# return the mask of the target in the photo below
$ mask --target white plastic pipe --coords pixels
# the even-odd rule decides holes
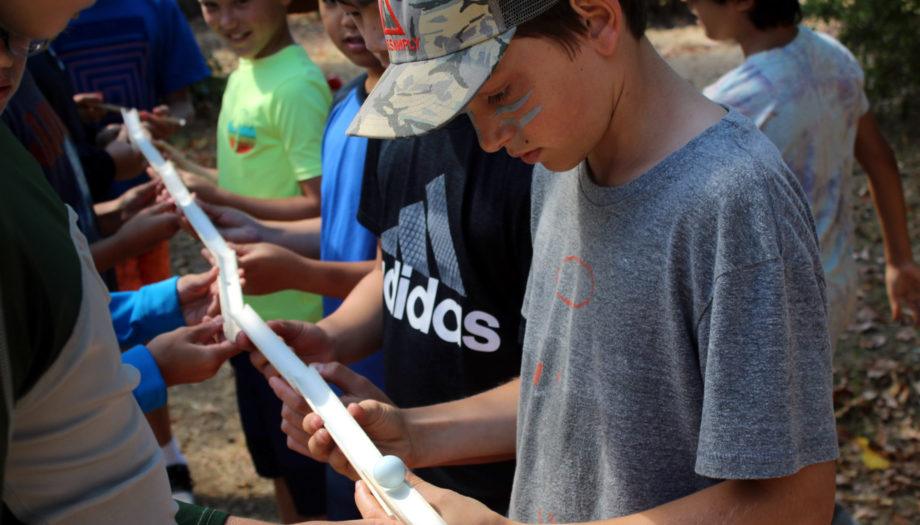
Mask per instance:
[[[313,367],[307,365],[272,331],[249,305],[245,305],[241,311],[231,313],[236,322],[288,383],[303,396],[313,410],[322,418],[326,429],[359,475],[368,485],[374,495],[386,511],[409,525],[446,525],[444,521],[419,493],[404,480],[398,483],[389,478],[394,470],[394,457],[384,457],[327,384]],[[375,469],[384,482],[380,483],[374,476]]]
[[[165,160],[144,132],[137,110],[122,110],[123,119],[132,142],[138,147],[149,163],[159,174],[166,187],[220,268],[218,280],[220,305],[223,316],[223,329],[225,337],[234,341],[240,330],[229,313],[243,309],[243,298],[235,252],[228,246],[211,221],[192,198],[189,191],[171,163]]]
[[[159,174],[168,190],[220,267],[219,283],[221,310],[224,316],[224,330],[226,338],[234,340],[241,328],[290,385],[302,395],[314,411],[322,417],[326,429],[386,512],[409,525],[447,525],[444,521],[420,494],[404,480],[405,467],[399,459],[392,456],[383,456],[315,369],[306,365],[265,323],[250,306],[244,304],[238,273],[236,254],[231,250],[207,216],[195,202],[173,166],[163,158],[143,131],[136,110],[123,110],[122,114],[131,139]]]

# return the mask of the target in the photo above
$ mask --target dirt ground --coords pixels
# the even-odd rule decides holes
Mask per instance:
[[[850,332],[841,340],[835,368],[835,405],[838,415],[842,456],[838,471],[838,498],[865,524],[920,524],[920,409],[920,346],[915,328],[891,322],[882,284],[883,251],[864,176],[857,176],[856,191],[859,248],[854,255],[860,262],[865,283],[858,316]],[[277,521],[271,484],[255,475],[245,445],[236,409],[232,372],[226,364],[214,379],[202,384],[176,387],[169,392],[173,428],[190,463],[198,502],[247,517]],[[743,59],[737,47],[709,42],[696,26],[650,31],[650,39],[674,68],[692,83],[701,88]],[[336,74],[346,81],[358,73],[327,41],[315,15],[292,15],[291,24],[295,38],[327,74]],[[895,125],[886,130],[901,163],[909,209],[911,238],[916,239],[920,229],[919,198],[915,181],[920,168],[920,151],[911,141],[917,130]],[[217,108],[203,103],[199,121],[178,139],[198,161],[214,164],[214,128]],[[205,55],[218,75],[226,75],[235,65],[235,58],[199,20],[192,23]],[[188,236],[180,235],[172,241],[174,270],[179,274],[205,270],[208,266],[198,252],[201,247]]]

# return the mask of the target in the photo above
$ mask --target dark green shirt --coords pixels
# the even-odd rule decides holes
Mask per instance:
[[[4,124],[0,121],[0,157],[4,165],[0,169],[0,312],[0,338],[0,395],[5,396],[0,405],[0,465],[5,464],[9,444],[10,410],[14,403],[27,393],[58,357],[71,335],[78,316],[82,297],[80,261],[73,242],[67,209],[47,182],[39,166],[30,153],[24,149]],[[229,518],[226,513],[180,502],[176,520],[178,524],[221,525]],[[19,522],[4,505],[0,521],[10,523]],[[3,469],[0,467],[0,487],[3,487]]]
[[[0,416],[0,454],[5,463],[8,446],[9,406],[26,394],[57,357],[70,336],[79,311],[82,296],[80,263],[71,236],[67,210],[46,180],[38,164],[29,152],[25,150],[4,124],[0,123],[0,252],[0,289],[2,293],[3,319],[5,325],[6,349],[0,357],[0,365],[7,369],[0,379],[11,383],[3,386],[2,392],[12,392],[13,400],[4,399]],[[0,471],[0,487],[3,479]]]

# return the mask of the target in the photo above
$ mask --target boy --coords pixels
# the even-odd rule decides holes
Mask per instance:
[[[353,362],[379,347],[383,349],[386,392],[398,406],[408,407],[463,398],[499,385],[516,376],[520,366],[520,307],[530,261],[529,208],[531,167],[502,153],[487,154],[477,147],[475,130],[467,116],[460,116],[440,130],[425,137],[394,141],[374,141],[369,145],[357,219],[380,239],[377,263],[333,314],[314,325],[279,323],[289,336],[295,333],[315,334],[319,341],[298,346],[305,360]],[[513,471],[512,461],[484,465],[442,466],[418,472],[421,477],[481,500],[503,514],[507,508]],[[377,4],[367,0],[340,0],[342,6],[355,21],[368,48],[386,65],[389,61]]]
[[[239,57],[239,66],[229,77],[218,120],[217,178],[219,187],[208,185],[191,186],[203,200],[232,206],[264,219],[289,220],[316,217],[320,212],[321,156],[322,132],[332,97],[324,76],[302,48],[294,42],[287,23],[287,0],[201,0],[200,5],[205,22]],[[288,450],[280,429],[280,404],[263,379],[243,355],[232,359],[236,374],[238,402],[247,443],[258,473],[274,480],[279,511],[283,522],[301,521],[304,516],[325,515],[324,467]],[[246,296],[245,300],[265,319],[283,318],[315,321],[321,317],[321,297],[294,290],[287,290],[264,296]]]
[[[187,22],[176,2],[169,0],[145,0],[129,2],[118,0],[99,0],[81,13],[54,42],[55,51],[66,67],[73,90],[85,100],[98,100],[139,109],[146,124],[154,135],[163,138],[172,134],[177,128],[164,120],[165,116],[190,119],[195,115],[189,86],[210,76],[210,71]],[[136,290],[144,285],[161,281],[172,275],[168,242],[163,241],[141,254],[118,264],[115,269],[119,291]],[[147,415],[166,457],[171,478],[177,494],[188,500],[193,498],[191,480],[186,461],[172,432],[168,406]],[[112,199],[149,180],[142,170],[125,179],[112,182],[105,200]],[[120,122],[120,114],[109,113],[93,126],[96,133],[100,125]],[[119,142],[107,141],[107,145],[116,146]]]
[[[375,264],[377,243],[376,236],[359,223],[356,218],[365,166],[365,158],[369,148],[369,139],[346,136],[345,131],[366,97],[383,73],[384,67],[368,48],[352,18],[346,15],[343,7],[334,0],[321,0],[318,5],[320,15],[327,33],[334,44],[351,62],[363,68],[366,72],[339,90],[329,115],[323,137],[323,171],[321,215],[320,259],[342,272],[335,276],[321,271],[315,275],[318,279],[341,283],[350,290]],[[327,503],[327,518],[336,521],[359,517],[354,501],[353,483],[326,465]],[[382,352],[377,352],[353,364],[351,368],[380,387],[384,388]],[[325,295],[323,299],[323,318],[331,315],[342,303],[341,296]],[[359,263],[346,266],[336,264],[337,262]],[[362,261],[367,266],[358,266]]]
[[[210,73],[189,25],[175,1],[167,0],[145,0],[134,2],[115,0],[100,0],[82,12],[54,42],[54,49],[66,68],[73,90],[81,95],[81,100],[95,100],[138,108],[154,136],[166,139],[177,127],[164,120],[164,116],[191,119],[194,113],[189,86],[208,77]],[[146,284],[160,281],[171,276],[168,243],[164,242],[140,256],[116,267],[120,290],[135,290]],[[105,200],[117,197],[130,188],[149,180],[141,168],[128,179],[114,181]],[[162,413],[158,429],[161,438],[168,438],[168,413]],[[120,122],[120,114],[108,113],[95,126]]]
[[[532,208],[533,260],[523,307],[526,324],[521,379],[475,397],[434,407],[400,410],[368,400],[350,409],[372,435],[393,437],[383,448],[401,453],[412,467],[516,454],[517,464],[509,518],[518,523],[830,523],[834,497],[834,460],[838,454],[831,395],[831,360],[826,328],[824,286],[813,222],[802,191],[772,145],[742,116],[710,102],[668,67],[644,36],[645,4],[634,0],[508,1],[497,6],[448,0],[424,3],[390,0],[381,2],[393,62],[360,112],[352,129],[363,135],[402,136],[430,131],[466,107],[486,150],[502,149],[535,164]],[[462,497],[419,484],[449,523],[497,523],[509,521]],[[315,434],[308,444],[319,458],[329,453],[330,439],[313,413],[304,422],[304,429]],[[359,489],[359,508],[379,516],[366,489]],[[342,467],[341,454],[333,450],[329,459]]]
[[[43,177],[37,163],[4,126],[0,124],[0,147],[7,164],[0,181],[0,247],[4,254],[0,276],[2,314],[0,340],[3,392],[2,433],[4,516],[30,522],[126,522],[166,523],[176,514],[159,449],[130,393],[136,375],[129,367],[122,367],[107,306],[108,295],[93,267],[86,242],[75,226],[76,216],[61,203]],[[17,89],[28,54],[38,52],[86,2],[16,1],[0,3],[0,113]]]
[[[320,259],[331,262],[347,262],[374,261],[376,254],[376,237],[359,223],[356,217],[369,140],[362,137],[348,137],[345,131],[365,98],[383,73],[384,68],[379,61],[368,49],[356,25],[335,0],[319,1],[319,12],[325,28],[332,42],[351,62],[363,68],[366,72],[338,90],[323,135],[323,177],[322,187]],[[361,279],[323,276],[328,280],[351,284],[343,294],[323,297],[323,317],[333,313],[356,282]],[[372,269],[372,264],[368,264],[365,271],[361,275]]]
[[[2,117],[13,133],[34,156],[41,166],[46,178],[64,202],[78,213],[80,229],[90,244],[96,266],[108,286],[110,270],[117,264],[147,251],[153,246],[168,240],[178,229],[177,216],[170,203],[157,204],[153,203],[156,193],[155,183],[151,182],[123,194],[120,202],[132,195],[149,198],[139,200],[144,211],[128,217],[125,222],[121,219],[129,213],[117,202],[101,203],[94,209],[87,178],[77,155],[77,150],[64,124],[46,100],[27,68],[15,96],[11,99]],[[113,211],[100,217],[96,213],[104,209]]]
[[[56,198],[33,158],[0,122],[0,150],[7,163],[0,177],[0,243],[4,256],[0,262],[0,401],[0,487],[3,493],[3,521],[19,523],[97,523],[255,525],[262,523],[191,505],[174,503],[158,447],[130,392],[138,377],[131,367],[122,366],[107,306],[108,294],[94,270],[86,242],[76,227],[76,215]],[[17,88],[28,56],[41,50],[88,1],[82,0],[10,0],[0,3],[0,114]],[[206,362],[236,347],[225,342],[193,349],[183,345],[180,356],[152,349],[166,384],[200,380],[217,368]],[[184,340],[204,331],[219,332],[220,322],[173,332]]]
[[[915,323],[920,323],[920,269],[913,260],[906,222],[906,212],[896,160],[872,116],[863,88],[863,73],[853,54],[831,37],[798,25],[802,15],[798,0],[767,1],[707,0],[688,0],[710,39],[738,41],[746,61],[703,90],[710,99],[733,107],[750,118],[778,148],[804,189],[814,212],[828,288],[829,328],[832,346],[850,322],[856,301],[859,277],[852,254],[854,247],[851,195],[853,155],[865,170],[882,229],[886,259],[886,286],[894,320],[903,320],[902,304],[912,310]]]

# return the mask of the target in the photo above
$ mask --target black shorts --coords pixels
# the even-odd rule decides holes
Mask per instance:
[[[236,379],[237,401],[247,446],[257,473],[262,477],[272,479],[282,477],[286,481],[298,513],[305,516],[326,514],[326,498],[325,465],[287,448],[287,436],[280,430],[282,402],[273,392],[264,376],[252,366],[246,351],[231,359]]]

